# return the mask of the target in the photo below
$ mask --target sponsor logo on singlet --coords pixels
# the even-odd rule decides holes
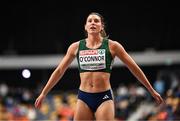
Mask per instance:
[[[106,60],[105,53],[105,49],[99,49],[95,50],[81,50],[79,53],[79,60],[80,68],[84,70],[96,70],[105,69],[106,67]]]

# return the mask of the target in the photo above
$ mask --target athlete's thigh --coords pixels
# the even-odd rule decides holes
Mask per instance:
[[[85,120],[93,120],[94,118],[94,116],[92,112],[87,105],[87,104],[84,103],[86,102],[82,102],[84,101],[78,99],[77,102],[77,104],[74,116],[74,121],[77,121],[80,120],[78,121],[82,120],[80,121]]]
[[[115,114],[115,109],[113,100],[109,100],[104,102],[98,107],[98,108],[95,114],[96,120],[110,120],[110,121],[114,120]]]

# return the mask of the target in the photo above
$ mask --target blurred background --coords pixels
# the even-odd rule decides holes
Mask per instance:
[[[68,121],[72,119],[76,102],[76,95],[80,83],[76,60],[75,59],[59,83],[52,89],[40,110],[35,109],[33,105],[35,100],[51,74],[62,58],[70,44],[85,37],[84,32],[84,26],[86,18],[90,12],[97,12],[104,16],[106,25],[106,31],[111,39],[120,42],[126,50],[134,59],[144,72],[153,86],[163,97],[167,106],[157,106],[153,99],[149,93],[120,61],[116,59],[114,63],[111,78],[111,84],[115,97],[116,121],[123,121],[156,120],[171,121],[179,120],[180,113],[179,109],[180,103],[180,41],[179,4],[171,1],[119,1],[115,0],[107,1],[96,0],[76,1],[60,1],[56,0],[32,1],[19,1],[4,1],[1,5],[1,21],[0,68],[0,120],[13,120],[24,121],[47,120],[64,120]]]

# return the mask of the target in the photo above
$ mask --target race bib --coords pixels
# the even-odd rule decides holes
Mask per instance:
[[[96,70],[105,69],[106,67],[106,60],[105,53],[105,49],[99,49],[95,50],[81,50],[79,53],[79,60],[80,68],[84,70]]]

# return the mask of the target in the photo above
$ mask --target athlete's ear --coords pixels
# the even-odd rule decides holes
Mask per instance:
[[[104,31],[104,24],[102,24],[101,32],[102,31]]]

